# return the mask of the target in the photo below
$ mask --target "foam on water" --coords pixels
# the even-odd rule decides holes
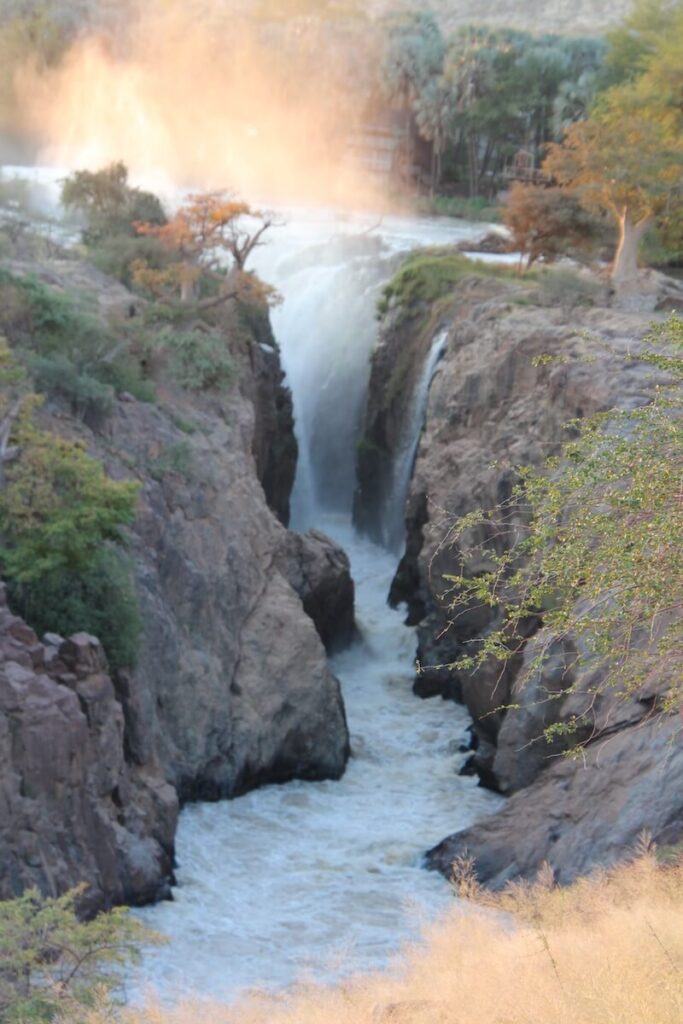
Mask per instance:
[[[403,625],[401,613],[387,608],[386,594],[396,557],[354,535],[344,517],[324,519],[320,526],[342,543],[351,556],[363,640],[333,660],[333,668],[342,682],[354,754],[341,782],[298,783],[263,789],[229,803],[189,807],[182,813],[178,835],[179,882],[174,902],[147,909],[139,916],[171,939],[169,945],[147,953],[138,984],[153,986],[165,996],[193,990],[226,999],[251,986],[276,987],[304,978],[329,979],[354,969],[379,967],[406,941],[417,936],[422,923],[447,908],[452,898],[444,879],[419,867],[422,854],[428,846],[497,806],[498,798],[477,787],[474,779],[458,777],[468,720],[465,710],[439,700],[420,702],[412,694],[415,633]]]

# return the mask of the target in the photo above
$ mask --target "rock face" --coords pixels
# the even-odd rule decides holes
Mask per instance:
[[[384,332],[381,352],[373,365],[367,421],[367,448],[380,447],[384,464],[391,464],[405,409],[387,386],[386,369],[403,362],[405,378],[414,380],[424,356],[424,322],[434,331],[449,319],[449,347],[435,374],[406,509],[407,547],[391,590],[392,602],[407,602],[410,622],[418,624],[420,666],[414,689],[423,697],[440,696],[465,702],[474,718],[474,751],[469,767],[489,786],[512,796],[503,812],[444,842],[428,854],[429,864],[448,874],[453,858],[466,850],[476,857],[480,878],[496,887],[515,877],[532,877],[547,858],[563,882],[624,852],[644,828],[666,837],[683,830],[680,743],[667,754],[667,743],[677,733],[673,720],[652,710],[671,681],[664,670],[649,692],[627,703],[602,698],[593,703],[581,738],[589,744],[587,764],[561,758],[567,740],[538,741],[547,725],[570,719],[579,709],[576,697],[547,701],[547,696],[575,682],[584,693],[600,678],[600,666],[583,667],[577,681],[575,666],[580,637],[556,642],[541,677],[521,688],[518,681],[524,661],[532,658],[540,620],[529,620],[527,650],[504,667],[490,664],[472,674],[448,668],[469,643],[499,623],[496,611],[474,607],[452,613],[445,575],[463,570],[473,576],[486,569],[475,549],[484,536],[477,533],[466,546],[456,546],[447,539],[453,520],[477,508],[491,509],[511,496],[517,466],[539,465],[566,440],[566,421],[614,407],[630,408],[646,402],[652,386],[652,370],[626,358],[649,327],[647,316],[601,308],[563,310],[545,308],[522,283],[475,277],[463,281],[436,321],[423,309]],[[524,523],[514,516],[491,542],[500,550],[511,543]],[[370,523],[382,498],[374,494],[368,504]],[[519,711],[505,713],[503,706],[521,704]]]
[[[89,885],[88,904],[91,910],[116,902],[139,903],[163,897],[169,891],[178,803],[176,793],[152,764],[141,770],[125,763],[123,743],[124,716],[110,678],[105,674],[103,654],[97,640],[83,633],[55,644],[40,644],[31,630],[7,610],[3,590],[0,596],[0,864],[0,898],[9,898],[34,885],[54,896],[83,881]]]
[[[134,670],[109,679],[95,657],[87,675],[69,644],[59,648],[60,673],[44,674],[42,648],[24,655],[2,680],[0,760],[3,770],[0,893],[11,894],[34,882],[47,891],[59,891],[81,880],[90,882],[96,903],[152,900],[168,890],[178,802],[233,797],[263,783],[340,777],[350,750],[339,683],[329,670],[324,646],[349,637],[353,621],[353,590],[343,554],[321,534],[298,538],[285,530],[296,457],[289,393],[283,386],[277,350],[265,322],[242,324],[228,338],[237,366],[235,385],[221,393],[189,394],[167,383],[158,388],[156,405],[137,401],[129,394],[120,396],[111,414],[92,429],[49,403],[42,414],[45,427],[83,441],[113,477],[140,480],[140,500],[128,547],[140,605],[142,626],[139,657]],[[14,269],[41,275],[53,286],[90,288],[106,316],[130,316],[131,295],[75,261]]]
[[[354,584],[351,576],[348,556],[337,544],[324,534],[316,530],[310,530],[305,535],[289,532],[285,544],[283,571],[288,581],[301,600],[305,611],[313,621],[320,637],[329,653],[349,644],[355,635],[354,606]]]

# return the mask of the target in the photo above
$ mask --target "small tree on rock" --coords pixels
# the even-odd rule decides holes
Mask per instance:
[[[155,238],[174,256],[176,262],[160,272],[140,262],[135,269],[135,282],[158,296],[168,292],[178,292],[181,302],[187,304],[195,301],[199,279],[205,274],[221,285],[219,297],[207,300],[204,307],[238,297],[256,286],[254,277],[245,272],[246,263],[257,247],[263,244],[264,234],[277,223],[274,215],[257,209],[223,191],[192,194],[167,224],[139,223],[135,226],[139,234]],[[227,278],[221,271],[227,258],[230,262]],[[268,293],[263,285],[263,295]]]
[[[504,207],[504,220],[513,237],[514,248],[525,256],[527,270],[541,258],[550,263],[562,255],[586,254],[591,250],[599,234],[600,223],[581,204],[576,194],[568,188],[546,187],[514,183]]]

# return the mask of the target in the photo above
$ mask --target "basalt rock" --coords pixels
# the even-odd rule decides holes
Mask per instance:
[[[122,713],[97,640],[82,633],[57,645],[38,643],[32,631],[8,612],[3,595],[0,616],[0,898],[11,898],[32,885],[54,896],[82,882],[88,885],[84,906],[91,911],[115,902],[144,903],[167,895],[172,877],[173,844],[178,808],[176,793],[152,764],[142,771],[125,763]]]
[[[351,576],[349,559],[343,549],[323,533],[311,529],[305,534],[289,533],[286,538],[283,567],[285,576],[302,601],[304,609],[314,623],[320,637],[329,653],[351,643],[355,633],[354,604],[354,584]]]
[[[321,537],[293,540],[284,528],[296,455],[289,395],[283,386],[278,354],[263,320],[254,325],[236,311],[220,310],[211,329],[222,330],[236,364],[234,385],[219,392],[189,393],[164,380],[154,405],[119,394],[110,414],[99,424],[84,424],[53,403],[41,411],[43,427],[82,441],[114,479],[137,479],[141,485],[136,519],[129,533],[127,551],[141,609],[140,648],[135,668],[110,680],[104,673],[93,641],[83,635],[42,647],[25,625],[11,616],[0,636],[13,666],[3,684],[3,835],[0,856],[0,891],[10,894],[32,883],[54,893],[82,880],[90,881],[100,904],[152,900],[168,890],[177,802],[234,797],[264,783],[340,777],[349,755],[348,733],[339,685],[328,666],[325,649],[304,601],[315,614],[322,634],[348,631],[353,603],[342,555]],[[76,260],[54,260],[48,264],[16,267],[17,272],[37,274],[54,288],[90,290],[104,317],[128,317],[131,295]],[[287,549],[301,546],[301,596],[289,582]]]
[[[449,667],[500,622],[497,610],[472,604],[453,613],[447,576],[463,572],[473,577],[491,568],[479,545],[485,540],[499,553],[509,547],[526,527],[523,510],[508,510],[504,529],[481,526],[455,544],[448,535],[455,519],[478,508],[492,509],[509,500],[517,479],[516,466],[541,466],[567,440],[566,422],[615,407],[633,408],[648,401],[654,383],[652,369],[631,359],[649,326],[649,316],[601,307],[564,312],[541,307],[525,284],[487,278],[463,280],[438,318],[449,318],[448,348],[435,374],[406,508],[406,550],[391,590],[392,602],[407,602],[410,621],[419,623],[417,694],[464,701],[474,718],[473,752],[465,771],[477,773],[485,785],[511,796],[503,811],[437,846],[428,856],[429,864],[449,875],[453,859],[466,851],[474,856],[481,881],[497,887],[516,877],[531,878],[547,859],[562,882],[623,855],[644,828],[668,839],[683,827],[680,744],[675,745],[676,723],[656,711],[671,681],[663,669],[649,689],[628,701],[597,695],[603,668],[587,656],[580,637],[550,638],[541,633],[542,619],[532,615],[524,625],[527,646],[504,666],[490,662],[473,672]],[[372,373],[367,420],[375,438],[382,438],[388,478],[400,431],[384,380]],[[401,356],[406,365],[422,358],[422,337],[407,338],[401,329],[392,337],[391,326],[383,338],[385,371]],[[549,653],[541,670],[520,686],[540,642]],[[587,744],[587,762],[565,759],[563,753],[577,739]],[[543,735],[547,726],[560,725],[549,744]],[[579,716],[579,735],[564,729]],[[559,693],[571,685],[576,692],[562,699]]]

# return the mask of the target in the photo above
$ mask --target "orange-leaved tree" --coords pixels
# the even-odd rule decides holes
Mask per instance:
[[[274,293],[245,270],[247,261],[257,247],[263,244],[264,234],[277,223],[275,215],[254,208],[223,190],[189,195],[174,217],[165,224],[137,223],[136,228],[139,234],[158,239],[175,259],[168,267],[158,271],[141,260],[134,265],[134,282],[159,297],[177,294],[183,304],[195,303],[200,279],[205,276],[219,284],[218,294],[205,299],[201,304],[203,308],[257,292],[263,298],[272,300]]]

